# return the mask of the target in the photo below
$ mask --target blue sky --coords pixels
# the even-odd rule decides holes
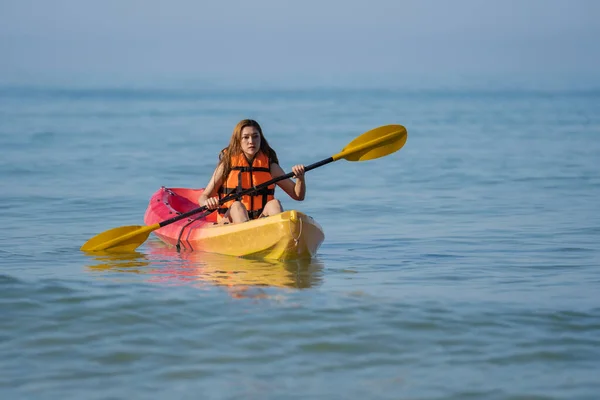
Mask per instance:
[[[596,76],[600,70],[600,0],[514,0],[492,1],[476,0],[432,1],[373,0],[369,1],[307,0],[293,2],[284,0],[223,1],[177,0],[108,0],[100,1],[68,0],[0,0],[0,82],[9,83],[60,79],[132,81],[220,80],[234,82],[275,80],[332,82],[362,79],[373,82],[398,79],[403,76],[433,76],[450,79],[460,76],[512,75],[525,74],[536,76]]]

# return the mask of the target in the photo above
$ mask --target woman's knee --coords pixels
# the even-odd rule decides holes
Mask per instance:
[[[275,199],[268,201],[264,208],[263,214],[268,214],[270,215],[282,212],[283,208],[281,203],[278,199]]]
[[[249,219],[247,209],[241,202],[237,201],[232,203],[229,209],[229,217],[232,223],[236,223],[243,222],[247,221]]]
[[[244,205],[240,201],[236,201],[232,203],[230,207],[230,212],[233,212],[246,211],[246,209]]]

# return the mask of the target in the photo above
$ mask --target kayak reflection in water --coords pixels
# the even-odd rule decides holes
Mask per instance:
[[[323,283],[325,265],[317,259],[307,259],[284,261],[260,259],[249,259],[202,252],[180,252],[158,240],[148,240],[144,253],[136,252],[120,253],[102,252],[88,253],[86,261],[88,271],[100,279],[119,282],[137,282],[141,281],[172,286],[189,285],[204,288],[213,286],[222,288],[232,297],[237,299],[246,298],[260,299],[264,298],[277,299],[284,297],[288,290],[299,290],[320,287]]]
[[[209,210],[218,210],[218,222],[223,223],[237,223],[281,213],[283,208],[279,200],[274,197],[275,183],[250,195],[245,195],[220,205],[218,201],[227,195],[257,186],[270,180],[286,174],[280,166],[276,153],[269,145],[263,134],[261,127],[255,120],[245,119],[238,123],[235,127],[228,146],[221,151],[218,165],[205,189],[198,199],[199,206],[206,206]],[[304,200],[306,189],[304,174],[305,170],[304,165],[296,165],[291,168],[297,180],[285,179],[276,183],[293,199],[299,201]]]

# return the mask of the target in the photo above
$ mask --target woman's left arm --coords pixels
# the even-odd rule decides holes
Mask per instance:
[[[292,179],[287,179],[277,182],[277,185],[281,187],[292,199],[299,201],[303,201],[305,197],[306,189],[304,172],[304,165],[296,165],[292,167],[292,171],[294,174],[296,179],[295,183]],[[272,177],[275,178],[286,174],[284,170],[276,163],[272,163],[270,168]]]

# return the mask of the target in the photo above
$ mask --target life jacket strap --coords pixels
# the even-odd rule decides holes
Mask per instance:
[[[230,168],[232,169],[230,170],[234,170],[242,172],[251,172],[255,171],[260,172],[270,172],[270,169],[265,167],[261,167],[243,166],[235,166]]]
[[[253,196],[257,196],[264,195],[262,196],[274,195],[275,191],[275,189],[266,187],[259,190],[257,190]],[[225,196],[231,194],[239,193],[239,192],[237,187],[233,188],[229,188],[222,186],[223,187],[219,188],[218,193]]]
[[[252,220],[257,219],[261,214],[263,210],[263,208],[262,208],[258,210],[250,211],[248,212],[249,218]]]

